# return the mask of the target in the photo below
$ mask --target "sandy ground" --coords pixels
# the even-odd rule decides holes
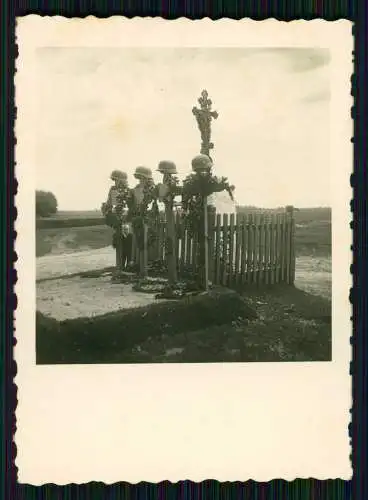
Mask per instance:
[[[138,307],[156,302],[154,296],[149,294],[133,292],[130,284],[112,284],[108,275],[97,278],[88,278],[74,277],[37,282],[37,309],[44,314],[59,320],[69,319],[84,316],[95,316],[122,309]],[[102,249],[78,252],[72,254],[56,255],[49,255],[37,258],[37,279],[55,278],[80,272],[101,269],[115,265],[115,253],[112,247],[107,247]],[[331,300],[331,259],[326,258],[298,257],[296,265],[296,286],[305,291]]]
[[[47,316],[59,320],[59,321],[81,317],[90,317],[102,315],[111,312],[124,309],[130,309],[148,305],[157,302],[153,294],[133,292],[130,284],[115,284],[111,283],[111,277],[108,275],[97,278],[87,278],[73,277],[65,279],[46,281],[37,284],[37,310]]]

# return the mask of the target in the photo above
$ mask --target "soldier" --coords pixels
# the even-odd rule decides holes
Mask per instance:
[[[157,171],[161,173],[163,176],[163,184],[160,185],[160,198],[165,198],[165,192],[168,191],[161,186],[167,186],[172,184],[173,180],[173,176],[177,176],[177,171],[175,163],[171,161],[166,161],[166,160],[159,163]]]
[[[103,203],[101,209],[104,216],[108,216],[109,214],[113,213],[116,208],[117,204],[117,200],[119,192],[119,187],[127,187],[127,174],[119,170],[115,170],[111,173],[110,178],[113,182],[114,180],[114,185],[110,187],[108,194],[107,201]]]
[[[138,166],[135,171],[134,176],[139,182],[137,186],[135,187],[133,191],[136,205],[138,206],[143,203],[144,199],[145,192],[149,186],[153,185],[153,181],[152,172],[149,168],[142,166]]]
[[[127,208],[131,194],[128,185],[128,178],[126,173],[119,170],[114,170],[111,174],[110,179],[115,182],[109,191],[106,203],[103,204],[102,209],[103,214],[105,215],[107,224],[114,228],[113,243],[113,247],[117,248],[119,239],[121,245],[121,261],[119,266],[124,269],[131,262],[132,238],[132,232],[131,225],[127,221]]]
[[[110,189],[108,195],[107,203],[106,204],[108,208],[111,207],[111,209],[115,208],[117,204],[117,199],[119,192],[119,188],[123,187],[127,187],[128,183],[128,179],[126,173],[119,170],[115,170],[111,173],[110,180],[114,181],[114,185]]]
[[[177,184],[178,181],[176,177],[177,171],[175,163],[171,161],[161,161],[158,166],[158,170],[163,176],[163,183],[159,185],[158,193],[160,200],[164,202],[165,206],[165,212],[167,228],[166,239],[166,257],[168,269],[169,284],[174,285],[177,280],[177,266],[176,243],[176,234],[175,221],[173,212],[174,200],[179,191]]]
[[[203,154],[199,154],[192,159],[192,168],[194,172],[201,174],[206,174],[210,173],[213,166],[213,164],[211,158],[207,155]]]
[[[149,222],[158,210],[156,195],[156,190],[152,175],[151,169],[143,166],[138,166],[135,171],[134,176],[139,182],[137,186],[132,190],[133,198],[132,209],[130,215],[133,225],[133,230],[136,244],[139,250],[140,268],[141,277],[147,276],[147,251],[149,244]]]

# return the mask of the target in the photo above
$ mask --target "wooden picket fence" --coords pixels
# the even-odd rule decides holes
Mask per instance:
[[[209,215],[208,234],[209,268],[209,281],[215,284],[229,286],[248,284],[270,285],[278,283],[284,283],[293,284],[295,277],[295,251],[294,242],[295,224],[292,207],[288,207],[288,210],[282,213],[269,213]],[[198,259],[198,240],[185,225],[185,220],[177,213],[176,218],[176,251],[179,275],[188,268],[195,272],[199,272],[200,266]],[[156,237],[154,242],[148,250],[148,261],[161,261],[165,259],[166,222],[160,221],[155,228]],[[139,263],[139,253],[133,242],[133,257]]]
[[[293,284],[295,277],[295,247],[294,242],[295,224],[292,206],[278,213],[272,211],[260,213],[216,215],[210,212],[208,227],[209,279],[212,283],[227,286],[246,284],[267,284],[284,283]],[[189,230],[183,217],[177,213],[175,222],[176,232],[176,250],[179,276],[188,270],[200,272],[201,266],[198,260],[198,240]],[[59,228],[104,225],[106,221],[101,217],[84,219],[56,218],[36,220],[36,229]],[[165,260],[166,223],[163,215],[154,229],[155,237],[154,243],[148,247],[147,257],[148,262]],[[139,265],[141,256],[134,242],[133,237],[133,259]]]

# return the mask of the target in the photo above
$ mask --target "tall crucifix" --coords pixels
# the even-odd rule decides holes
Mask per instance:
[[[196,119],[201,136],[202,141],[200,151],[202,155],[206,155],[211,160],[201,173],[197,169],[197,174],[202,175],[210,175],[212,161],[210,155],[210,150],[214,148],[214,145],[211,141],[211,121],[218,118],[218,114],[216,111],[212,111],[212,101],[208,98],[208,94],[207,90],[203,90],[198,101],[201,108],[193,107],[192,112]],[[204,196],[203,201],[203,216],[204,220],[203,237],[203,246],[200,244],[200,252],[203,257],[204,268],[202,268],[204,275],[200,277],[203,282],[205,290],[207,291],[209,286],[209,262],[208,227],[208,217],[207,196]],[[199,275],[203,275],[201,271]]]
[[[210,150],[214,148],[214,145],[211,141],[211,121],[218,118],[218,114],[216,111],[212,111],[212,101],[208,98],[208,94],[207,90],[202,90],[201,97],[197,100],[201,108],[193,107],[192,112],[196,119],[201,135],[202,142],[201,145],[201,154],[206,154],[204,155],[210,156]]]

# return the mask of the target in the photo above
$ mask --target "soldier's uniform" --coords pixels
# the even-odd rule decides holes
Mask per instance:
[[[127,182],[128,178],[126,173],[115,169],[110,176],[111,180],[115,181],[115,185],[110,188],[105,206],[106,216],[108,217],[110,213],[114,221],[113,227],[115,228],[115,232],[113,236],[113,247],[117,248],[117,239],[119,238],[122,244],[122,264],[124,268],[131,262],[132,244],[132,228],[130,223],[124,220],[126,218],[126,214],[117,213],[118,206],[119,186],[127,187]]]

